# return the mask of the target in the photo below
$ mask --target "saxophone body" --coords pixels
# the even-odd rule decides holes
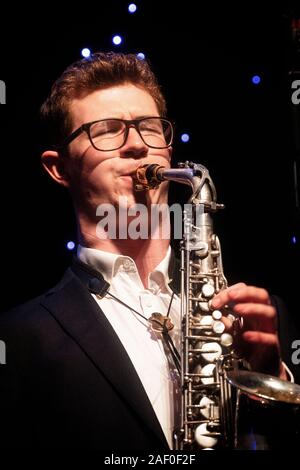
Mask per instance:
[[[216,201],[216,190],[208,171],[203,165],[186,162],[177,169],[166,169],[157,165],[147,165],[138,170],[137,179],[143,185],[135,189],[140,189],[147,183],[147,189],[155,188],[162,180],[173,180],[191,187],[192,193],[188,203],[184,205],[183,218],[183,238],[181,242],[181,385],[182,392],[181,407],[181,426],[174,431],[174,448],[178,450],[199,448],[232,447],[234,412],[232,408],[232,396],[231,387],[226,378],[226,372],[234,367],[237,360],[232,349],[233,340],[231,335],[225,332],[225,327],[222,321],[222,312],[211,308],[211,301],[215,294],[228,286],[223,271],[221,249],[218,237],[214,234],[212,214],[224,207]]]
[[[183,210],[183,237],[181,243],[181,370],[181,412],[179,428],[174,430],[174,450],[220,449],[232,449],[238,447],[238,424],[239,400],[241,392],[249,396],[300,405],[300,387],[267,375],[248,371],[249,365],[235,353],[233,338],[241,326],[241,320],[226,308],[221,311],[213,309],[211,303],[213,297],[228,286],[223,270],[221,248],[219,240],[213,229],[213,214],[225,206],[218,204],[215,187],[206,167],[191,162],[179,163],[179,168],[169,169],[155,164],[145,165],[137,169],[135,190],[151,189],[156,188],[162,181],[169,180],[190,186],[193,192]],[[226,331],[223,321],[225,315],[231,325],[231,335]]]
[[[181,377],[182,394],[181,427],[174,434],[175,449],[214,448],[218,447],[229,448],[234,447],[235,425],[235,414],[232,387],[226,379],[226,373],[239,366],[232,346],[233,340],[231,335],[226,333],[221,311],[212,309],[211,301],[216,294],[228,286],[223,270],[221,248],[219,240],[213,229],[213,213],[224,207],[216,202],[216,190],[207,169],[201,165],[188,163],[184,165],[193,171],[191,182],[193,192],[188,204],[185,205],[183,221],[183,238],[181,244],[181,317],[182,324]]]

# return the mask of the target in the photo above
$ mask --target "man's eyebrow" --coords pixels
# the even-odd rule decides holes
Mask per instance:
[[[103,118],[101,118],[93,120],[88,122],[93,122],[109,120],[114,120],[114,119],[118,120],[122,120],[127,121],[127,119],[116,116],[112,116]],[[147,114],[149,115],[141,115],[137,116],[132,120],[137,120],[149,118],[161,118],[161,116],[154,116],[151,114]],[[130,119],[129,120],[130,122]]]
[[[160,116],[155,116],[152,114],[149,114],[145,115],[140,115],[136,116],[133,120],[138,120],[148,118],[160,118]],[[111,117],[109,118],[105,118],[108,119],[121,119],[123,118],[115,117],[116,118]],[[123,119],[124,121],[129,120],[130,122],[130,119],[124,119],[126,118]]]
[[[160,118],[160,116],[154,116],[151,114],[147,114],[149,115],[141,115],[136,117],[136,119],[140,119],[149,118],[155,117]]]

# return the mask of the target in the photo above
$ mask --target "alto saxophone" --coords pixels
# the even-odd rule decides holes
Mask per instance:
[[[181,423],[179,429],[174,429],[174,446],[176,450],[202,448],[237,448],[239,396],[242,391],[249,396],[255,396],[261,399],[300,404],[300,387],[267,375],[249,372],[247,363],[235,353],[233,335],[226,332],[222,318],[225,314],[232,323],[231,331],[235,332],[240,326],[240,319],[228,311],[220,311],[212,308],[211,301],[216,294],[229,286],[223,271],[221,248],[218,237],[214,234],[212,214],[225,206],[218,204],[215,187],[207,169],[203,165],[187,162],[181,163],[177,169],[167,168],[154,164],[145,165],[137,169],[135,190],[155,189],[162,181],[170,180],[189,185],[192,189],[192,195],[184,206],[183,217],[183,238],[181,242],[181,398]]]

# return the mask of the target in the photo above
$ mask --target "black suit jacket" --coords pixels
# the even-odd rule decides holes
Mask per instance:
[[[91,295],[85,284],[70,268],[59,284],[43,296],[0,316],[0,337],[6,344],[6,364],[0,366],[0,447],[68,448],[72,447],[111,450],[163,450],[168,448],[163,432],[137,374],[125,350],[111,326]]]
[[[0,365],[0,447],[51,448],[83,448],[107,450],[133,450],[162,451],[168,449],[166,439],[143,387],[125,350],[105,316],[89,292],[103,289],[103,279],[88,268],[77,267],[68,270],[59,284],[44,295],[0,316],[0,339],[6,343],[6,364]],[[173,281],[173,290],[179,289]],[[176,267],[172,266],[173,271],[179,273]]]

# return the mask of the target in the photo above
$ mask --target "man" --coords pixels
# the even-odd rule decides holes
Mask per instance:
[[[2,443],[10,447],[76,447],[118,450],[166,450],[172,447],[172,430],[178,424],[179,384],[174,354],[168,353],[161,336],[149,328],[148,318],[155,312],[169,315],[176,327],[170,334],[173,346],[179,347],[179,321],[180,299],[175,287],[176,270],[168,239],[151,237],[136,239],[120,236],[120,229],[125,229],[116,217],[116,236],[99,236],[99,208],[109,204],[119,215],[122,205],[144,204],[150,210],[152,204],[167,204],[167,182],[162,183],[157,189],[138,192],[134,191],[134,174],[141,165],[153,163],[169,168],[171,163],[172,124],[166,119],[166,104],[156,80],[147,63],[131,55],[98,53],[69,67],[53,86],[51,93],[42,108],[42,116],[51,131],[52,148],[43,153],[42,162],[46,170],[56,182],[68,188],[73,200],[78,226],[78,259],[59,284],[44,295],[2,316],[0,326],[1,338],[7,346],[7,364],[1,368],[1,420],[5,423]],[[219,309],[230,303],[236,313],[243,317],[244,321],[240,342],[244,355],[254,370],[270,373],[287,380],[287,373],[280,356],[276,311],[267,292],[263,289],[241,283],[219,293],[213,300],[214,307]]]

